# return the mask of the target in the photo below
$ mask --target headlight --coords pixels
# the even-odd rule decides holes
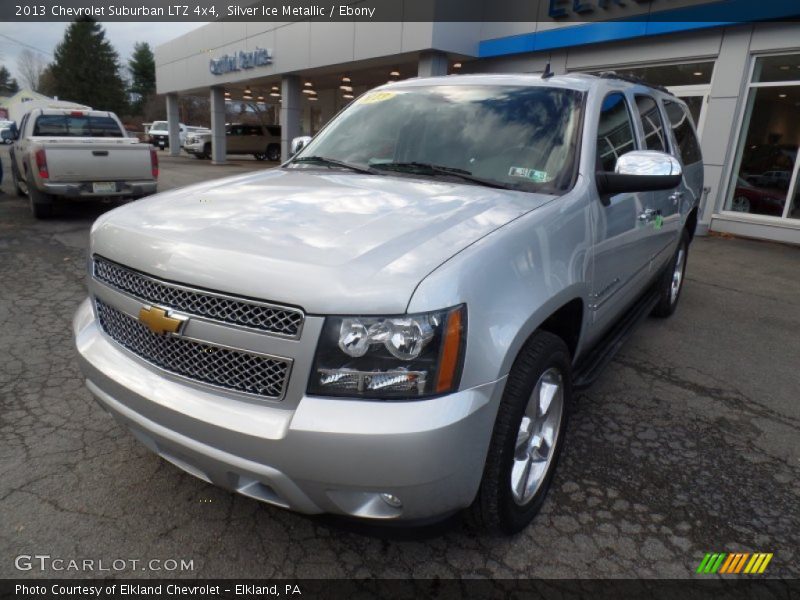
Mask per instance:
[[[319,340],[308,389],[310,395],[403,399],[419,398],[448,393],[457,389],[460,379],[466,336],[466,307],[462,305],[451,309],[421,314],[384,317],[327,317]]]

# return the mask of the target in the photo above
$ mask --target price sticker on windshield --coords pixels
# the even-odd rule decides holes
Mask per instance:
[[[509,170],[508,176],[515,177],[525,178],[538,183],[541,183],[549,181],[548,174],[547,172],[528,168],[512,166]]]
[[[396,92],[382,91],[380,92],[375,92],[366,94],[360,98],[357,102],[359,104],[369,104],[381,102],[388,100],[396,96]]]

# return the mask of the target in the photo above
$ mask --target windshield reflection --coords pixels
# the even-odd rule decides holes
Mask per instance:
[[[464,183],[557,194],[570,190],[577,174],[577,142],[584,94],[580,91],[542,86],[500,86],[439,85],[427,87],[399,87],[369,92],[358,99],[302,150],[288,167],[308,169],[337,168],[333,161],[398,175],[459,180]],[[331,159],[327,165],[321,160],[302,160],[305,158]]]

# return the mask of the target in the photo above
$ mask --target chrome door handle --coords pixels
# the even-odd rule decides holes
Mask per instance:
[[[638,215],[638,220],[646,223],[654,219],[659,212],[655,209],[646,209]]]
[[[684,196],[684,192],[680,191],[670,194],[669,199],[675,204],[677,204]]]

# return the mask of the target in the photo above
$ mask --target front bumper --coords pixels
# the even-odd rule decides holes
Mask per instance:
[[[73,325],[80,362],[90,390],[100,404],[154,452],[197,477],[249,497],[307,514],[328,513],[379,519],[423,519],[445,515],[469,505],[477,493],[504,379],[439,398],[406,402],[376,402],[303,396],[296,402],[255,402],[232,398],[166,377],[157,368],[145,365],[104,336],[97,323],[89,299],[79,307]],[[383,492],[400,498],[402,507],[392,506],[380,497]]]
[[[140,197],[155,194],[157,190],[157,181],[152,180],[148,181],[121,181],[115,182],[116,186],[116,191],[112,192],[94,193],[92,182],[42,183],[42,188],[45,193],[60,197],[71,198],[83,198],[120,197]]]
[[[205,151],[205,143],[194,143],[192,144],[186,144],[182,147],[187,153],[195,155],[202,155]]]

